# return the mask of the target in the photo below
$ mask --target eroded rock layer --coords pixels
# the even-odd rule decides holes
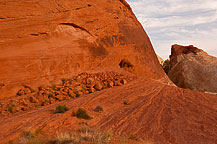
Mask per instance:
[[[195,90],[213,92],[213,93],[217,93],[217,58],[209,55],[205,52],[204,51],[193,46],[187,46],[173,45],[172,48],[169,65],[169,70],[168,75],[171,80],[178,86],[183,88],[187,88]]]
[[[4,117],[0,114],[0,142],[5,143],[20,137],[25,130],[40,130],[41,132],[46,138],[55,136],[56,132],[76,130],[82,127],[81,123],[84,123],[89,126],[98,129],[111,132],[114,137],[119,135],[124,136],[127,138],[133,135],[145,142],[149,141],[158,144],[208,144],[217,144],[217,106],[216,95],[207,94],[199,92],[183,89],[176,87],[163,84],[153,80],[148,79],[134,78],[132,81],[122,86],[107,89],[90,94],[84,95],[78,98],[53,104],[46,106],[40,107],[20,113],[17,113],[8,117]],[[85,120],[74,117],[72,113],[80,107],[84,108],[92,118],[91,120]],[[66,113],[60,114],[55,114],[56,106],[64,103],[70,109]],[[97,106],[103,107],[103,112],[94,112]],[[138,142],[136,140],[133,144]]]
[[[134,15],[129,5],[123,0],[94,0],[96,1],[84,0],[80,1],[76,0],[47,0],[43,1],[33,0],[32,1],[26,0],[19,1],[15,0],[2,0],[0,3],[0,66],[0,99],[14,95],[21,85],[37,86],[42,84],[46,84],[54,82],[64,77],[70,76],[84,71],[102,69],[113,67],[119,67],[120,60],[127,59],[134,67],[134,73],[156,79],[164,77],[164,74],[158,62],[148,37]]]

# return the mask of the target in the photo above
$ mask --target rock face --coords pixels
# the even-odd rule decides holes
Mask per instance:
[[[118,68],[121,60],[126,59],[134,66],[134,73],[156,79],[164,78],[164,74],[158,62],[148,37],[134,15],[129,5],[123,0],[93,0],[95,1],[84,0],[80,1],[76,0],[54,0],[44,1],[32,0],[30,3],[29,0],[15,1],[1,0],[0,5],[0,66],[0,99],[14,95],[22,84],[28,85],[32,87],[40,85],[54,82],[64,77],[70,76],[77,73],[89,70],[100,70],[108,68]]]
[[[157,55],[158,60],[161,65],[163,65],[164,61],[161,57]]]
[[[187,88],[195,90],[212,92],[217,93],[217,58],[209,55],[205,52],[204,51],[193,46],[192,45],[188,46],[173,45],[172,47],[170,59],[170,69],[168,73],[169,78],[178,86],[183,88]]]

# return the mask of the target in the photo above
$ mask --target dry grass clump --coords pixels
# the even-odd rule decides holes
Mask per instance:
[[[21,136],[22,137],[19,137],[17,142],[15,143],[18,144],[50,144],[45,140],[39,139],[38,136],[40,132],[36,131],[35,132],[29,131],[24,131]],[[12,144],[14,143],[12,142],[11,142]]]
[[[111,142],[112,136],[111,134],[103,133],[99,131],[94,130],[86,128],[82,128],[84,129],[81,129],[76,132],[72,133],[68,132],[62,133],[57,134],[57,135],[56,139],[52,141],[52,143],[59,144],[88,144],[86,143],[95,144],[110,144]]]
[[[71,132],[57,133],[56,137],[50,140],[45,140],[39,139],[37,135],[31,132],[27,131],[23,133],[22,137],[20,137],[17,143],[20,144],[110,144],[112,139],[112,134],[106,133],[100,132],[102,131],[97,131],[92,129],[86,128],[82,128],[77,131]]]

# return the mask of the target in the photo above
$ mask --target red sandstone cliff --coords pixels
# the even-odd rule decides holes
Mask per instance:
[[[110,68],[117,68],[122,59],[127,59],[134,67],[134,73],[155,79],[159,79],[165,76],[158,62],[149,40],[141,25],[137,20],[128,4],[123,0],[104,1],[100,0],[91,1],[87,0],[78,1],[62,0],[54,0],[44,1],[32,0],[31,2],[27,0],[21,1],[14,1],[2,0],[0,4],[0,66],[0,83],[2,86],[0,90],[0,99],[14,95],[19,89],[21,85],[37,86],[41,84],[45,84],[55,82],[62,77],[67,77],[77,73],[89,70],[96,70]]]

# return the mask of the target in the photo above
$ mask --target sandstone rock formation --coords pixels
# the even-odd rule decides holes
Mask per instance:
[[[188,46],[173,45],[171,51],[170,61],[169,66],[170,64],[170,69],[168,73],[169,78],[178,86],[184,88],[188,88],[194,90],[205,91],[217,93],[217,58],[209,55],[205,52],[204,51],[193,46],[192,45]]]
[[[164,61],[161,57],[157,55],[158,60],[161,65],[163,65]]]
[[[7,97],[14,96],[18,90],[23,85],[27,85],[35,87],[41,84],[47,84],[55,82],[63,77],[68,77],[74,74],[89,70],[98,70],[114,68],[118,68],[121,60],[126,59],[134,66],[134,73],[155,79],[160,79],[164,74],[158,62],[148,37],[134,15],[129,5],[123,0],[97,0],[93,1],[87,0],[78,1],[62,0],[54,0],[44,1],[32,0],[30,3],[28,0],[16,1],[1,0],[0,5],[0,69],[0,84],[5,86],[0,86],[0,99]]]
[[[0,5],[0,97],[1,108],[6,112],[11,111],[8,116],[0,115],[0,144],[8,143],[11,141],[16,141],[25,130],[35,130],[43,133],[42,137],[51,138],[59,131],[79,130],[83,125],[107,131],[112,131],[115,137],[122,136],[127,137],[133,135],[145,142],[149,141],[158,144],[193,144],[204,143],[217,144],[217,99],[216,95],[203,93],[179,88],[175,86],[167,84],[168,80],[158,61],[149,39],[141,25],[137,20],[128,4],[123,0],[46,0],[42,1],[34,0],[24,0],[20,1],[16,0],[1,0]],[[105,77],[99,81],[107,84],[107,87],[98,91],[94,88],[95,81],[101,77],[106,71],[113,72],[121,76],[128,76],[124,81],[117,78],[112,79]],[[85,80],[89,87],[88,91],[82,91],[81,84],[84,85],[82,77],[78,77],[73,81],[76,85],[73,89],[76,93],[70,90],[72,83],[65,78],[71,79],[80,72],[100,74]],[[84,108],[93,119],[87,120],[82,120],[72,115],[79,108]],[[68,106],[69,110],[64,113],[55,113],[56,108],[59,104]],[[15,111],[16,105],[11,103],[14,98],[18,100],[18,107],[25,105],[21,110]],[[95,110],[97,106],[103,107],[103,111],[97,113]],[[58,84],[61,78],[63,85]],[[45,97],[50,97],[49,100],[44,100]],[[19,92],[19,96],[13,97]]]

